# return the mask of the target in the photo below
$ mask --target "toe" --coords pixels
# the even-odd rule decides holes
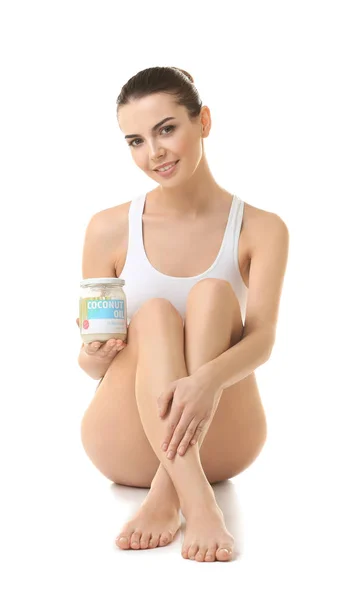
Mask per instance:
[[[158,546],[159,542],[160,535],[158,534],[154,535],[152,535],[152,536],[149,543],[149,548],[152,549],[156,548]]]
[[[206,553],[205,557],[205,561],[207,562],[211,562],[215,561],[216,552],[217,548],[216,546],[211,546],[213,547],[209,547]]]
[[[130,547],[129,543],[130,539],[130,533],[126,532],[122,532],[116,539],[115,542],[118,547],[122,549],[129,549]]]
[[[217,560],[222,561],[228,561],[232,559],[233,557],[233,553],[232,548],[229,544],[224,544],[220,546],[219,547],[216,552],[216,556]]]
[[[207,547],[205,546],[202,547],[201,546],[195,557],[195,560],[201,562],[203,562],[204,561],[207,550]]]
[[[170,531],[164,531],[160,536],[160,540],[159,544],[160,546],[164,546],[170,543],[171,541],[172,536]]]
[[[199,549],[199,545],[195,543],[190,546],[188,555],[189,559],[194,560],[197,553]]]
[[[141,537],[140,546],[141,549],[147,549],[149,546],[150,536],[151,538],[151,534],[150,532],[148,533],[143,533]]]
[[[140,541],[141,533],[140,531],[136,531],[132,534],[131,539],[131,544],[130,544],[132,549],[140,549]]]
[[[188,559],[189,547],[190,546],[184,546],[182,549],[181,553],[183,558]]]

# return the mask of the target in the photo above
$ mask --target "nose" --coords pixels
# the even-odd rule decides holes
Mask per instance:
[[[166,155],[165,154],[164,150],[157,145],[157,141],[152,140],[149,145],[149,164],[154,165],[159,164],[161,158]]]

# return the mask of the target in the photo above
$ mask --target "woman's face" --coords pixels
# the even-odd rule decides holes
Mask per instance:
[[[203,151],[202,138],[202,116],[208,109],[203,107],[198,119],[192,123],[184,106],[177,105],[171,95],[163,93],[158,93],[133,101],[129,104],[121,107],[118,114],[118,122],[129,146],[135,164],[155,181],[164,186],[172,186],[182,178],[189,178],[195,171],[202,157]],[[179,161],[173,174],[169,177],[164,177],[154,169],[166,162]],[[169,117],[174,117],[161,124],[160,123]]]

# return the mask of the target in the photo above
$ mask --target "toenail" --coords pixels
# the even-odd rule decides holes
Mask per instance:
[[[119,540],[117,541],[126,542],[127,540],[127,538],[125,537],[121,537],[117,539]]]

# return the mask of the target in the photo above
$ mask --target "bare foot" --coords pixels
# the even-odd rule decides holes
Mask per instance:
[[[158,546],[165,546],[172,542],[181,524],[179,508],[171,503],[167,504],[164,500],[158,499],[154,497],[149,493],[134,517],[125,524],[121,532],[115,541],[116,545],[121,549],[125,550],[130,549],[152,549]]]
[[[185,515],[186,523],[186,528],[184,540],[181,553],[183,558],[195,560],[199,562],[228,561],[238,558],[239,554],[235,547],[235,541],[232,535],[228,531],[225,525],[223,513],[214,500]]]

